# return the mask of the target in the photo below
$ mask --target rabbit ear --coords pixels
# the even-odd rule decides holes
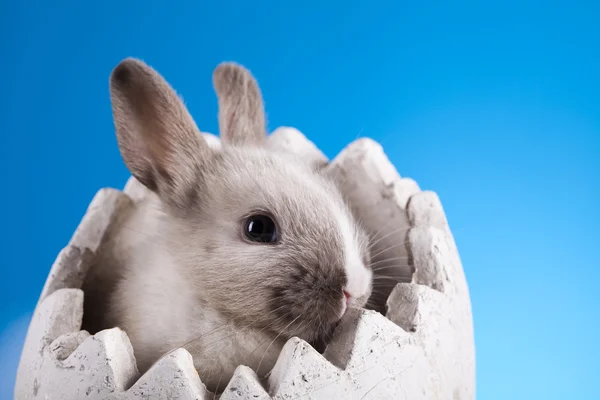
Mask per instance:
[[[190,200],[195,200],[194,188],[198,189],[198,184],[203,168],[209,160],[212,153],[182,101],[166,81],[153,69],[141,61],[133,58],[126,58],[113,71],[110,78],[110,93],[114,120],[119,148],[125,163],[133,175],[148,188],[156,192],[164,201],[183,209],[188,208]]]
[[[213,83],[219,103],[219,127],[222,140],[225,144],[263,146],[266,142],[266,128],[264,107],[261,92],[255,79],[247,69],[235,63],[221,63],[213,72]]]

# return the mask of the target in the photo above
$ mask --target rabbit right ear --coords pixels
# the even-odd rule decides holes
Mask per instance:
[[[118,143],[124,161],[132,174],[145,186],[159,195],[164,201],[181,209],[188,209],[190,201],[195,201],[204,169],[212,154],[207,142],[203,138],[189,113],[180,98],[165,80],[153,69],[140,60],[129,58],[122,61],[113,71],[110,78],[110,94]]]
[[[217,66],[213,73],[213,83],[219,103],[219,125],[221,137],[224,143],[242,146],[250,145],[263,146],[266,142],[266,128],[264,107],[261,93],[257,83],[250,71],[238,64],[230,62],[224,62]]]

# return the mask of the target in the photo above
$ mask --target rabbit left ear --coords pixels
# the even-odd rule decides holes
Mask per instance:
[[[196,125],[179,96],[159,73],[138,59],[129,58],[122,61],[113,71],[110,78],[110,95],[112,103],[113,116],[119,148],[125,163],[133,175],[149,189],[157,193],[163,200],[177,208],[184,210],[196,200],[195,194],[202,179],[204,170],[211,161],[213,153],[208,144],[201,135]]]
[[[238,64],[230,62],[222,63],[213,71],[213,84],[217,95],[219,106],[219,125],[220,133],[223,143],[239,146],[262,146],[266,144],[266,125],[263,101],[259,86],[250,71]]]

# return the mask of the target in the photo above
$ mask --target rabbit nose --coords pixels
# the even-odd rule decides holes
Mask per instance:
[[[345,290],[342,290],[342,291],[344,295],[344,301],[340,316],[341,319],[345,314],[350,307],[351,296],[350,293]]]
[[[345,290],[343,290],[343,293],[345,297],[346,307],[348,307],[350,303],[351,299],[351,295]]]

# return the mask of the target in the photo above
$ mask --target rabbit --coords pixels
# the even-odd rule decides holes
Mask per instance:
[[[262,94],[254,77],[248,69],[234,62],[222,62],[213,71],[213,84],[217,96],[219,128],[222,145],[219,149],[210,146],[197,127],[180,97],[158,72],[139,59],[126,58],[115,67],[110,76],[110,96],[118,145],[125,164],[133,176],[153,193],[122,221],[111,250],[107,248],[99,270],[116,270],[100,328],[121,327],[129,336],[140,373],[147,371],[154,363],[170,351],[182,347],[189,351],[202,381],[210,391],[217,393],[223,390],[238,365],[248,365],[262,377],[273,368],[282,347],[289,338],[298,337],[312,344],[328,339],[347,310],[364,307],[372,291],[373,274],[370,265],[368,236],[355,219],[335,183],[300,159],[286,156],[266,147],[267,131]]]

